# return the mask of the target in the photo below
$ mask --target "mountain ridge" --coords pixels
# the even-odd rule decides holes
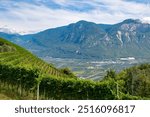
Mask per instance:
[[[148,23],[142,23],[142,21],[137,19],[136,20],[132,19],[128,19],[116,24],[97,24],[95,23],[82,20],[77,22],[78,23],[73,23],[66,26],[59,27],[45,30],[38,33],[27,35],[20,36],[13,35],[10,39],[14,42],[30,50],[37,50],[37,51],[33,52],[39,56],[47,56],[65,58],[70,58],[97,59],[103,59],[121,57],[126,57],[130,56],[137,57],[146,57],[150,58],[150,46],[149,48],[150,40],[150,24]],[[7,36],[4,37],[7,38]],[[1,37],[1,32],[0,35]]]

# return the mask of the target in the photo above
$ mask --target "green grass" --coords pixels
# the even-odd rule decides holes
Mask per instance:
[[[21,47],[16,45],[1,38],[0,39],[0,64],[4,64],[16,66],[23,67],[29,69],[30,69],[34,68],[39,70],[41,74],[48,74],[56,76],[65,77],[67,77],[67,75],[66,75],[57,69],[51,64],[49,64],[35,56],[33,54]],[[4,44],[5,46],[5,51],[4,48]],[[14,49],[9,49],[12,48]]]
[[[0,100],[33,100],[37,98],[35,97],[31,94],[22,96],[17,92],[16,92],[13,90],[9,89],[5,87],[3,87],[2,89],[1,87],[0,94]]]
[[[0,100],[12,100],[12,98],[2,93],[1,95],[0,93]]]

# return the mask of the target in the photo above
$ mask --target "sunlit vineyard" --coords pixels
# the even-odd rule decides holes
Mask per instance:
[[[111,83],[107,82],[95,82],[93,81],[80,79],[76,77],[73,73],[66,68],[62,69],[58,69],[56,68],[51,64],[49,64],[40,59],[24,49],[3,39],[0,39],[1,44],[0,53],[0,91],[6,90],[8,92],[12,93],[21,97],[26,97],[28,99],[112,99],[116,98],[115,95],[112,90],[114,86],[115,87],[111,81],[112,86],[108,87],[108,85]],[[107,95],[104,96],[104,95],[107,91]]]
[[[10,65],[16,66],[24,68],[31,68],[35,69],[34,68],[39,70],[41,74],[48,74],[55,75],[59,77],[59,76],[62,77],[68,77],[62,73],[52,65],[47,63],[40,59],[35,56],[33,56],[30,52],[26,51],[22,48],[16,45],[12,45],[16,47],[13,47],[9,46],[9,42],[5,41],[6,42],[8,42],[4,46],[9,48],[4,50],[5,49],[0,48],[0,62],[1,64]],[[2,40],[2,39],[0,40],[1,42]],[[13,48],[15,49],[12,49]]]
[[[0,38],[0,79],[1,87],[9,89],[9,88],[14,90],[15,92],[14,88],[16,88],[18,93],[19,90],[26,91],[27,91],[23,85],[27,85],[27,82],[29,82],[33,85],[30,86],[26,86],[27,90],[32,89],[32,91],[32,93],[35,89],[33,90],[36,86],[36,82],[38,78],[46,75],[51,76],[66,78],[70,78],[71,77],[66,74],[65,74],[59,70],[52,66],[54,65],[50,64],[49,64],[40,59],[24,49],[3,39]],[[32,80],[35,82],[32,84],[30,80]],[[27,77],[29,78],[25,80],[26,77],[27,78]],[[22,79],[23,77],[24,79]],[[35,87],[34,86],[35,84]]]
[[[121,74],[115,74],[115,72],[110,71],[102,81],[95,81],[77,78],[68,68],[59,69],[55,68],[52,64],[47,63],[26,50],[12,43],[0,38],[0,94],[5,97],[4,93],[13,99],[91,99],[95,100],[100,99],[141,99],[137,96],[148,97],[150,93],[139,94],[143,91],[139,89],[137,93],[136,89],[133,94],[132,84],[128,81],[134,76],[127,74],[129,74],[128,70],[120,73]],[[141,68],[146,69],[144,73],[149,72],[149,66],[147,65]],[[147,85],[141,85],[141,87],[149,86],[149,81]],[[149,88],[147,88],[148,92],[149,92]],[[145,78],[148,75],[146,74]]]

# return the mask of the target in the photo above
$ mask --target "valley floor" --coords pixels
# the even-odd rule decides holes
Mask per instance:
[[[116,72],[120,72],[122,70],[139,64],[144,63],[149,63],[150,61],[150,59],[138,58],[133,59],[125,58],[120,58],[112,60],[113,59],[99,60],[92,60],[78,59],[60,58],[44,57],[40,57],[44,60],[50,63],[52,63],[58,68],[63,68],[67,67],[73,71],[78,77],[86,79],[99,80],[103,79],[106,74],[106,71],[110,69],[114,69]]]

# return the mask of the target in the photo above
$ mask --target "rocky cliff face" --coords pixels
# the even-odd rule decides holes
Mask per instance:
[[[143,57],[145,58],[150,57],[150,24],[148,23],[144,23],[139,20],[127,19],[120,23],[112,25],[102,24],[97,24],[90,22],[84,21],[80,21],[76,23],[71,24],[67,26],[60,27],[43,31],[36,34],[20,36],[13,36],[12,35],[11,40],[29,49],[35,50],[36,49],[35,53],[41,56],[63,57],[76,58],[98,59],[112,58],[121,57],[127,57],[131,56],[136,57]]]

